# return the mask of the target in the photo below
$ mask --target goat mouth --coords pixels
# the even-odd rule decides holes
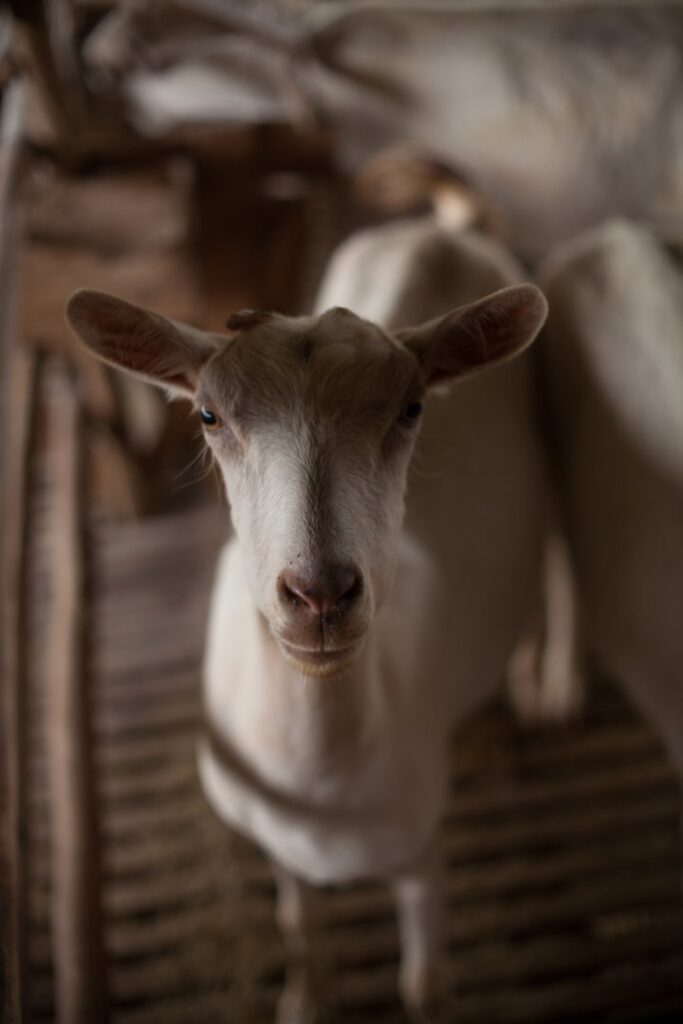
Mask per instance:
[[[306,675],[321,678],[332,676],[340,673],[349,666],[357,651],[358,645],[354,644],[339,648],[328,650],[303,648],[280,639],[279,643],[283,654],[288,662]]]

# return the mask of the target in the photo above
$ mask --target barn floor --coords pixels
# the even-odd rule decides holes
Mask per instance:
[[[453,1018],[461,1024],[534,1024],[538,1022],[670,1022],[683,1020],[683,914],[680,901],[679,799],[673,775],[654,736],[611,685],[596,680],[583,721],[561,729],[522,733],[502,701],[487,708],[457,741],[452,797],[441,840],[448,867],[449,935],[453,974]],[[283,951],[273,923],[273,887],[262,854],[216,821],[202,797],[195,772],[194,751],[199,725],[199,677],[204,623],[214,556],[225,530],[226,510],[217,505],[124,525],[95,523],[91,535],[95,599],[90,650],[104,870],[105,923],[113,1021],[123,1024],[203,1024],[271,1021],[284,972]],[[387,892],[374,885],[323,893],[319,946],[332,965],[330,993],[335,1020],[378,1023],[403,1020],[395,994],[397,936]],[[41,739],[45,728],[39,652],[34,643],[32,813],[30,832],[30,989],[36,1021],[53,1020],[46,817],[47,793]],[[32,579],[41,580],[41,543],[32,550]],[[39,633],[42,615],[39,602],[30,627]],[[34,515],[39,521],[50,510],[38,507]]]

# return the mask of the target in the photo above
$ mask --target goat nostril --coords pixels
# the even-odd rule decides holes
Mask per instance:
[[[334,599],[332,606],[334,608],[343,602],[349,604],[356,599],[360,595],[362,588],[361,576],[353,569],[344,570],[344,577],[340,577],[338,591]]]
[[[320,594],[313,581],[287,571],[281,574],[278,583],[280,600],[294,610],[302,610],[306,609],[318,616],[322,615],[324,611]]]
[[[283,603],[288,603],[296,607],[307,602],[301,586],[295,577],[291,573],[283,572],[278,581],[278,591],[280,599]]]
[[[314,576],[307,577],[286,571],[281,574],[278,581],[278,592],[281,602],[288,605],[294,610],[306,610],[320,617],[345,610],[362,593],[362,580],[359,573],[353,568],[345,566],[331,566]]]

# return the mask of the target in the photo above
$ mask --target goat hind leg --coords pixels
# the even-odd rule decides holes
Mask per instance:
[[[510,659],[507,670],[507,693],[519,720],[528,725],[565,722],[578,714],[583,704],[585,688],[582,660],[583,655],[578,626],[579,613],[573,567],[567,542],[557,531],[546,539],[543,573],[544,578],[543,597],[529,622]]]
[[[545,592],[546,637],[541,657],[540,672],[540,716],[542,720],[560,722],[575,716],[581,710],[585,693],[585,682],[582,663],[583,657],[579,626],[579,605],[571,553],[566,539],[557,531],[547,538],[544,565]]]

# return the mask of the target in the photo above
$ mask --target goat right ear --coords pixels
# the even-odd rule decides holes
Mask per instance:
[[[546,319],[548,308],[542,292],[533,284],[521,284],[506,287],[479,300],[420,326],[397,331],[396,336],[412,353],[420,365],[425,381],[428,386],[467,376],[511,359],[520,353],[534,340]]]
[[[66,308],[66,319],[72,330],[94,354],[104,361],[163,388],[173,396],[193,397],[200,369],[217,349],[219,342],[217,337],[171,320],[106,293],[81,288],[71,296]]]

